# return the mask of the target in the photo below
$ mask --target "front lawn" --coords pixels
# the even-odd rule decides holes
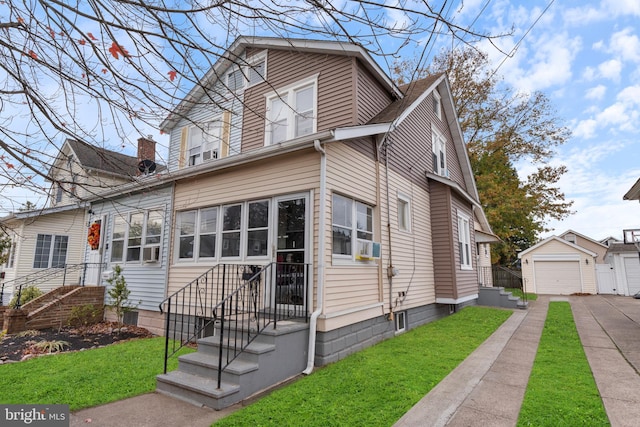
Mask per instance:
[[[155,377],[163,371],[164,338],[137,339],[96,349],[63,354],[37,357],[23,362],[0,365],[0,401],[4,404],[69,404],[72,411],[102,404],[154,391],[156,383]],[[177,368],[177,356],[169,360],[169,370]],[[188,352],[193,350],[183,348],[182,352]]]
[[[390,426],[423,397],[497,329],[513,312],[483,307],[468,307],[453,315],[417,328],[393,339],[387,340],[319,370],[311,375],[273,393],[218,422],[217,426]]]
[[[518,426],[608,426],[609,422],[582,345],[576,329],[569,302],[550,302],[549,308],[537,353],[518,420]]]

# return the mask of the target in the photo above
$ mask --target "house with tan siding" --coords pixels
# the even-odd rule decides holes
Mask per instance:
[[[364,49],[349,43],[241,36],[160,126],[170,136],[169,173],[174,183],[171,243],[168,253],[167,299],[162,304],[172,306],[170,330],[181,329],[175,317],[210,319],[222,329],[221,304],[190,312],[200,297],[185,297],[185,288],[201,296],[215,273],[237,265],[272,270],[279,286],[281,265],[299,265],[304,286],[266,289],[251,287],[251,295],[261,299],[265,311],[303,311],[304,337],[280,356],[280,364],[270,369],[278,371],[286,364],[295,370],[281,375],[287,377],[335,361],[363,348],[476,303],[478,295],[478,258],[475,229],[493,236],[482,211],[446,75],[435,75],[398,88]],[[207,365],[205,354],[180,358],[185,370],[158,377],[158,390],[218,408],[220,404],[210,402],[211,391],[194,392],[201,380],[187,365]],[[267,287],[269,277],[255,283]]]

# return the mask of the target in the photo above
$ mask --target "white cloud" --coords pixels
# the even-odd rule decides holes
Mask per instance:
[[[614,33],[611,37],[609,45],[609,51],[615,54],[624,61],[640,62],[640,39],[634,34],[632,28],[626,28],[618,32]]]
[[[593,119],[588,119],[578,122],[578,123],[573,130],[572,134],[575,137],[583,139],[590,139],[594,137],[596,133],[597,125],[597,121]]]
[[[568,9],[564,12],[563,16],[563,20],[565,24],[572,26],[583,26],[604,19],[604,17],[601,11],[595,8],[589,6],[587,7],[581,7]]]
[[[607,87],[603,85],[598,85],[596,86],[591,88],[586,91],[585,98],[587,99],[600,100],[604,97],[605,93],[606,95]]]
[[[590,81],[595,80],[596,76],[597,77],[595,68],[588,66],[586,66],[583,71],[582,76],[583,80]]]
[[[602,12],[607,11],[609,16],[640,16],[640,3],[636,0],[603,0],[601,4]]]
[[[609,79],[615,81],[619,81],[622,68],[622,64],[619,60],[615,59],[611,59],[602,63],[598,65],[598,70],[601,77]]]

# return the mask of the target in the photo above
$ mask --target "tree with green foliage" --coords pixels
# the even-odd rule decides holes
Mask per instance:
[[[518,92],[499,79],[490,67],[487,55],[479,50],[467,46],[437,55],[429,67],[422,69],[410,61],[396,63],[397,80],[402,83],[431,74],[446,72],[450,82],[456,110],[465,139],[481,202],[494,233],[502,239],[502,243],[492,246],[492,261],[506,264],[515,261],[518,250],[523,250],[535,243],[540,233],[548,230],[545,224],[551,219],[562,219],[571,213],[572,201],[568,201],[556,185],[567,169],[564,165],[557,166],[549,164],[556,147],[567,141],[571,132],[562,125],[547,97],[542,92],[526,93]],[[520,176],[516,168],[525,162],[537,169],[525,177]]]
[[[108,307],[115,312],[118,325],[122,325],[124,314],[135,309],[137,307],[129,302],[129,297],[131,292],[128,288],[126,281],[122,273],[122,269],[118,264],[113,269],[113,274],[110,278],[106,280],[109,284],[111,288],[106,292],[110,300],[106,307]]]

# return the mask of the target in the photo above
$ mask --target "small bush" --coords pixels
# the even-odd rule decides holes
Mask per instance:
[[[86,327],[97,323],[102,320],[102,310],[92,304],[85,304],[80,306],[74,306],[71,311],[68,321],[68,325],[75,327]]]
[[[69,342],[61,340],[54,340],[50,341],[41,341],[37,343],[32,346],[36,351],[38,353],[48,353],[50,354],[56,352],[62,352],[65,348],[70,346]]]
[[[44,294],[44,292],[34,286],[28,286],[23,288],[22,288],[21,292],[20,303],[21,306],[34,299]],[[9,307],[14,308],[16,307],[18,294],[17,295],[17,291],[9,303]]]

